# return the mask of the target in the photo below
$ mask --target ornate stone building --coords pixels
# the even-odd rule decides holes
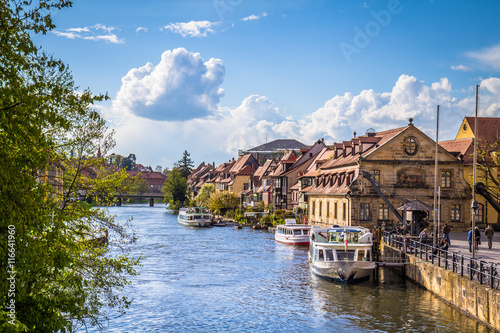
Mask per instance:
[[[402,212],[397,209],[403,205],[405,200],[411,201],[416,200],[433,208],[434,195],[435,141],[414,126],[410,118],[410,124],[406,127],[375,133],[367,133],[344,142],[334,144],[332,158],[321,165],[313,186],[308,191],[308,219],[310,223],[322,225],[358,225],[372,228],[378,225],[396,224],[404,220]],[[445,221],[453,226],[455,231],[466,229],[470,224],[470,212],[471,190],[464,178],[463,169],[463,161],[451,154],[443,148],[438,147],[438,183],[441,187],[440,207],[438,219],[442,225]],[[432,227],[433,211],[422,212],[417,213],[422,220],[428,220]]]

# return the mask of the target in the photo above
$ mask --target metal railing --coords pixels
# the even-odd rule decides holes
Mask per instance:
[[[487,285],[493,289],[500,289],[500,264],[494,263],[489,263],[485,261],[471,258],[459,253],[445,250],[432,246],[432,239],[429,238],[430,242],[426,241],[420,241],[420,239],[414,239],[384,231],[383,234],[384,242],[389,245],[405,253],[413,255],[421,260],[450,270],[463,276],[468,276],[470,280],[477,280],[480,284]]]

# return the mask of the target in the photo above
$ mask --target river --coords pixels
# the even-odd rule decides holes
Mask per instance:
[[[132,256],[143,254],[143,266],[138,268],[139,275],[131,278],[132,283],[121,292],[134,300],[126,314],[121,316],[111,311],[104,332],[312,332],[317,330],[332,332],[492,332],[488,328],[463,314],[420,287],[387,270],[381,270],[378,281],[371,280],[355,285],[346,285],[329,282],[312,275],[308,267],[306,247],[293,247],[275,242],[272,233],[244,228],[239,230],[229,226],[201,229],[189,228],[178,224],[175,216],[166,210],[164,205],[138,205],[111,207],[108,211],[121,221],[133,216],[132,226],[139,240],[131,247]]]

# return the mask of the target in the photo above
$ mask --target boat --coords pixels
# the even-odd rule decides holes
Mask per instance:
[[[296,224],[295,219],[286,219],[284,224],[277,225],[275,236],[275,240],[281,243],[293,245],[303,245],[307,246],[310,242],[309,237],[310,226],[303,224]]]
[[[178,222],[183,225],[191,227],[211,227],[212,225],[211,216],[210,212],[207,208],[193,207],[186,208],[180,208],[178,216]]]
[[[376,266],[373,257],[372,249],[373,245],[373,234],[366,228],[357,226],[341,227],[336,227],[327,228],[312,228],[310,232],[310,240],[309,257],[310,267],[313,273],[320,277],[346,283],[358,282],[369,278]]]

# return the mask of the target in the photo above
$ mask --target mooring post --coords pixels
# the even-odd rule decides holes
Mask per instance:
[[[150,207],[154,207],[154,198],[150,198],[149,201],[149,205]]]

